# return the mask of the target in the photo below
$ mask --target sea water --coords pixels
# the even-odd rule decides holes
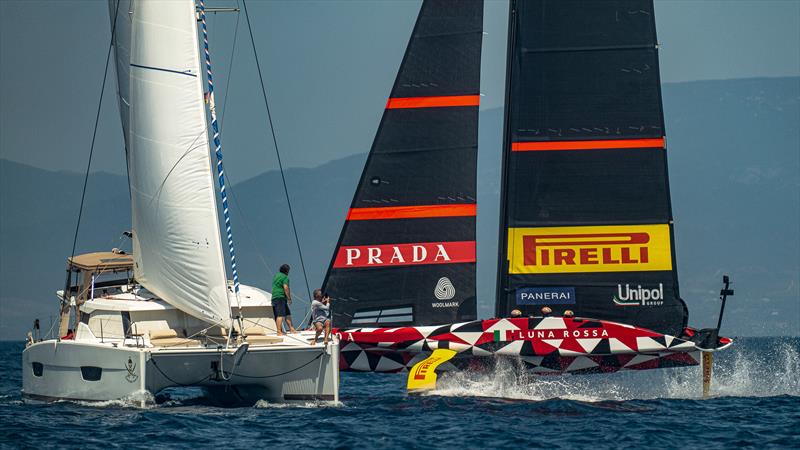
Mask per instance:
[[[459,373],[444,377],[436,390],[419,396],[405,393],[405,375],[342,373],[340,403],[275,404],[262,401],[250,407],[222,408],[213,406],[198,389],[171,389],[165,402],[138,409],[139,398],[100,403],[60,402],[50,404],[24,403],[20,397],[22,343],[0,341],[0,448],[130,448],[153,447],[188,448],[427,448],[700,448],[800,448],[800,338],[741,338],[729,349],[715,355],[713,398],[702,399],[700,367],[582,376],[532,376],[514,363],[499,365],[492,373]]]

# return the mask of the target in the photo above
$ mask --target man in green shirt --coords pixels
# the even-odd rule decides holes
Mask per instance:
[[[288,276],[290,268],[289,264],[283,264],[280,268],[278,272],[274,277],[272,281],[272,304],[274,311],[278,335],[284,335],[283,326],[283,322],[285,321],[291,333],[296,333],[291,320],[291,313],[289,307],[292,301],[289,285],[289,280]]]

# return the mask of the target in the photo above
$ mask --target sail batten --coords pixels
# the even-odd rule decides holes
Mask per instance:
[[[207,322],[216,323],[231,320],[210,156],[197,33],[194,0],[180,0],[167,2],[110,0],[111,20],[117,14],[114,41],[122,125],[126,143],[131,195],[134,271],[136,281],[153,293],[184,312]]]

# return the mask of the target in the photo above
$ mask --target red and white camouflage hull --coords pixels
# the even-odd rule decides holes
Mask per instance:
[[[416,363],[428,357],[435,348],[447,348],[459,352],[451,361],[441,366],[442,371],[457,368],[484,367],[498,358],[514,358],[523,362],[535,373],[549,374],[570,373],[605,373],[623,370],[641,370],[698,365],[700,361],[700,350],[694,342],[650,330],[613,322],[580,318],[546,317],[493,319],[434,326],[335,330],[341,341],[340,369],[348,371],[393,373],[408,370]],[[723,348],[732,342],[727,338],[719,338]],[[690,337],[695,331],[687,328],[685,334]]]

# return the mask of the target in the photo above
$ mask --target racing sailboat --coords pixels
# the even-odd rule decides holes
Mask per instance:
[[[496,357],[518,358],[536,373],[595,373],[698,365],[701,350],[714,351],[730,345],[731,339],[718,337],[718,329],[698,330],[688,327],[688,309],[679,294],[659,75],[658,52],[652,1],[511,0],[509,11],[506,94],[502,151],[502,183],[496,318],[477,321],[475,279],[476,249],[476,167],[482,1],[424,1],[325,280],[325,289],[333,299],[333,316],[342,344],[342,370],[392,372],[413,369],[414,378],[424,379],[435,370],[467,366]],[[540,312],[545,305],[553,311],[549,316]],[[726,286],[722,297],[733,294]]]
[[[225,189],[220,140],[214,105],[214,91],[203,1],[185,0],[109,0],[118,87],[118,98],[128,164],[132,215],[132,254],[116,251],[74,255],[68,259],[66,288],[58,293],[62,304],[59,337],[46,340],[30,338],[23,355],[23,395],[24,399],[102,401],[132,398],[144,403],[169,386],[198,386],[223,403],[322,399],[338,401],[338,342],[325,347],[308,342],[311,335],[277,335],[270,293],[239,283]],[[232,280],[227,279],[212,168],[209,129],[213,134]],[[201,67],[199,34],[203,35],[205,65]],[[204,79],[209,93],[204,96]]]

